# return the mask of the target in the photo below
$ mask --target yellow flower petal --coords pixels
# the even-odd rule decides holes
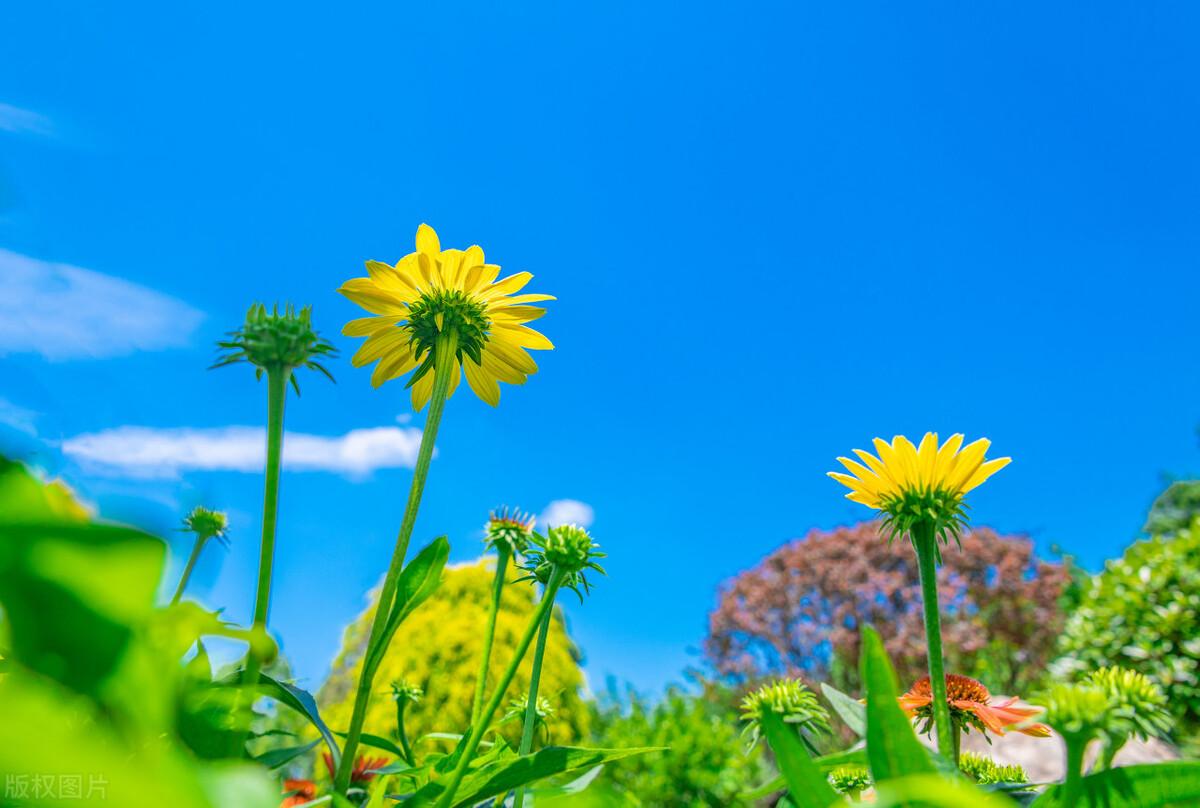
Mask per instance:
[[[552,350],[554,347],[550,340],[540,333],[523,325],[508,323],[496,323],[492,328],[497,337],[513,344],[527,349],[540,350]]]
[[[416,248],[419,253],[435,256],[441,251],[439,239],[434,229],[426,224],[422,223],[418,228],[416,235]]]
[[[481,365],[477,365],[471,358],[463,356],[463,369],[468,383],[471,388],[480,399],[493,406],[497,406],[500,398],[500,390],[496,379],[487,373]]]
[[[351,320],[344,326],[342,332],[344,336],[355,337],[368,336],[395,326],[399,319],[393,315],[379,315]]]
[[[395,293],[377,285],[369,278],[356,278],[345,282],[338,291],[356,304],[377,315],[392,314],[403,314],[408,312],[404,299]]]
[[[973,489],[985,481],[996,472],[1008,465],[1011,461],[1010,457],[1005,457],[988,461],[982,464],[963,486],[960,492],[965,493]]]

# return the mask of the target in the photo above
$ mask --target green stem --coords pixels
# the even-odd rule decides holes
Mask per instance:
[[[404,754],[405,762],[410,766],[415,766],[415,761],[412,749],[408,740],[405,726],[404,715],[407,699],[402,698],[397,700],[397,728],[401,749]]]
[[[392,636],[386,636],[388,619],[422,497],[436,438],[453,373],[457,368],[457,331],[446,331],[439,336],[434,348],[435,354],[434,382],[429,405],[430,409],[425,423],[407,503],[391,561],[380,592],[365,653],[349,729],[335,779],[335,792],[344,796],[349,788],[355,753],[360,740],[378,663],[368,664],[370,659],[381,661]],[[378,644],[380,653],[371,654]]]
[[[1065,780],[1062,792],[1061,804],[1062,808],[1074,808],[1082,791],[1083,783],[1083,761],[1086,748],[1090,740],[1086,735],[1072,734],[1063,736],[1066,747],[1066,767]]]
[[[269,611],[278,506],[279,483],[282,453],[284,416],[287,388],[291,370],[282,366],[267,370],[268,395],[267,449],[262,529],[258,577],[254,608],[252,633],[256,628],[265,634]],[[262,660],[251,645],[242,682],[255,692],[262,668]],[[237,711],[239,715],[246,706],[239,695]],[[238,749],[244,746],[245,736],[238,741]]]
[[[551,609],[564,572],[556,566],[552,571],[543,596],[515,650],[514,654],[479,719],[473,725],[466,744],[462,749],[457,764],[445,789],[435,804],[435,808],[450,808],[456,792],[485,733],[533,639],[546,615]]]
[[[197,536],[190,555],[181,576],[179,583],[170,603],[173,605],[178,603],[182,596],[203,548],[207,540]]]
[[[529,754],[532,750],[533,738],[537,716],[537,701],[541,670],[547,639],[553,616],[553,607],[546,611],[540,627],[534,655],[522,736],[519,748],[519,755],[524,756]],[[521,786],[516,791],[513,808],[522,808],[525,794],[525,787]]]
[[[490,658],[503,587],[505,583],[510,554],[507,546],[501,543],[496,546],[497,552],[496,568],[487,625],[485,630],[481,661],[474,693],[471,715],[471,724],[477,720],[482,709]]]
[[[936,540],[933,522],[921,521],[912,526],[912,535],[918,560],[923,603],[933,715],[938,741],[938,748],[942,755],[951,755],[956,769],[958,764],[954,734],[947,697],[938,600],[936,559],[937,555]]]

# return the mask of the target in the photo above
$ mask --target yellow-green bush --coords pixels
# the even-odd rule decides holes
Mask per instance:
[[[406,734],[414,741],[429,732],[463,733],[468,726],[494,575],[494,558],[484,561],[447,568],[440,589],[403,622],[391,643],[376,680],[377,690],[367,713],[365,732],[395,739],[396,706],[390,696],[391,683],[402,679],[423,689],[422,701],[405,709]],[[567,634],[561,612],[557,612],[548,639],[539,689],[556,711],[549,721],[550,738],[554,744],[577,743],[589,732],[589,711],[581,700],[582,676],[579,653]],[[326,722],[337,730],[348,726],[361,665],[361,660],[374,610],[373,604],[346,629],[342,648],[318,697]],[[534,590],[529,582],[513,582],[523,573],[510,570],[497,623],[488,686],[494,687],[534,609]],[[533,653],[527,654],[496,717],[501,718],[508,700],[527,694]],[[511,743],[520,735],[519,721],[504,727]]]

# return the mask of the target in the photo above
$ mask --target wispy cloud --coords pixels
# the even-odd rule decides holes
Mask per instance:
[[[0,354],[36,352],[49,359],[100,358],[184,345],[203,318],[203,313],[170,296],[122,279],[79,267],[46,262],[0,248]]]
[[[122,427],[76,436],[63,441],[62,451],[92,473],[144,478],[174,478],[187,471],[212,471],[261,472],[265,461],[265,429],[239,426],[208,429],[177,428],[163,429],[133,426]],[[386,426],[353,430],[341,436],[324,436],[300,433],[285,433],[283,463],[285,469],[297,471],[328,471],[359,479],[380,468],[414,467],[422,433],[419,428]]]
[[[538,518],[538,524],[547,528],[565,524],[574,524],[585,528],[590,526],[594,520],[594,510],[589,504],[573,499],[559,499],[549,503]]]
[[[50,120],[41,114],[25,109],[0,102],[0,131],[22,134],[31,134],[45,136],[54,135],[54,129]]]
[[[20,406],[0,396],[0,423],[31,436],[37,436],[36,420],[39,413]]]

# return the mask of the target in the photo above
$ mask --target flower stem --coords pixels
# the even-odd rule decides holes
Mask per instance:
[[[547,639],[553,616],[553,607],[546,611],[540,627],[534,655],[522,736],[519,748],[519,755],[524,756],[531,752],[537,715],[537,701],[541,670]],[[513,808],[523,808],[526,787],[522,786],[517,789],[514,799]],[[551,593],[547,592],[544,597]]]
[[[481,662],[474,693],[471,715],[472,725],[477,720],[482,709],[490,658],[503,587],[505,583],[510,554],[507,545],[498,542],[495,575],[487,625],[485,631]]]
[[[180,600],[182,596],[203,548],[207,540],[197,536],[194,543],[191,553],[183,571],[175,593],[170,602],[173,605],[177,604]]]
[[[344,796],[349,788],[354,758],[361,736],[378,662],[370,664],[371,659],[382,660],[392,636],[386,635],[388,619],[418,512],[435,443],[453,372],[457,369],[457,331],[442,332],[434,346],[435,356],[434,379],[428,414],[424,427],[407,503],[391,561],[379,595],[359,681],[350,725],[335,778],[335,792]],[[379,653],[371,654],[377,644],[380,648]]]
[[[519,642],[510,661],[480,717],[473,725],[466,744],[462,749],[457,764],[445,789],[433,808],[449,808],[482,738],[507,690],[534,637],[546,615],[551,609],[563,575],[562,570],[556,566],[552,571],[544,593]]]
[[[1084,754],[1090,738],[1085,735],[1077,734],[1068,734],[1063,736],[1066,747],[1066,767],[1065,780],[1060,804],[1064,808],[1074,808],[1082,791],[1082,773]]]
[[[406,733],[404,714],[407,703],[407,699],[402,698],[397,700],[397,730],[400,743],[401,749],[404,754],[404,762],[411,766],[416,766],[412,749]]]
[[[934,525],[931,521],[919,521],[912,526],[912,533],[918,561],[922,593],[933,716],[938,742],[938,749],[942,755],[951,757],[956,769],[958,765],[957,746],[954,737],[955,729],[952,725],[946,688],[938,599],[936,562],[937,552]]]
[[[267,449],[262,530],[258,578],[254,607],[253,628],[265,632],[268,618],[273,567],[283,435],[284,413],[288,381],[292,370],[285,367],[275,367],[267,370],[268,394]],[[252,647],[248,653],[242,683],[255,692],[262,667],[262,660]],[[245,706],[239,696],[238,715]],[[244,736],[238,743],[239,750],[245,743]]]

